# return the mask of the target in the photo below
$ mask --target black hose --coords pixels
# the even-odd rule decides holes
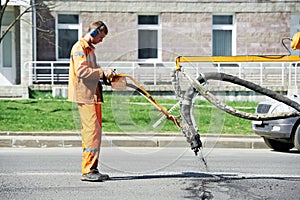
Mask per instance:
[[[206,79],[210,79],[224,81],[239,85],[245,87],[261,94],[263,94],[271,98],[284,103],[294,108],[298,111],[300,111],[300,104],[278,93],[273,91],[266,88],[264,88],[256,84],[246,80],[241,79],[237,77],[228,74],[222,73],[213,72],[209,73],[206,73],[204,74]]]
[[[280,119],[298,116],[300,115],[300,113],[298,112],[277,113],[271,114],[253,114],[240,111],[233,108],[225,104],[220,101],[203,86],[199,83],[204,79],[200,75],[197,80],[194,80],[191,82],[192,86],[190,87],[196,89],[195,93],[199,93],[210,102],[217,107],[222,110],[234,116],[250,120],[271,120]],[[205,73],[204,75],[206,80],[212,79],[213,80],[217,80],[229,82],[239,85],[243,86],[254,91],[265,95],[271,98],[286,104],[294,108],[298,111],[300,111],[300,104],[280,94],[268,89],[262,87],[258,85],[248,81],[239,78],[234,76],[223,73],[211,72],[213,73]],[[187,90],[190,91],[190,89]]]

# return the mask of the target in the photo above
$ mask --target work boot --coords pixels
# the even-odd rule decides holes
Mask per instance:
[[[94,169],[94,170],[88,173],[82,175],[81,180],[84,181],[97,182],[101,182],[105,180],[109,180],[110,178],[107,174],[103,174],[99,173],[98,169]]]

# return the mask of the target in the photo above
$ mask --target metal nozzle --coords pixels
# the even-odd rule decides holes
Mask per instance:
[[[200,135],[199,134],[195,134],[193,137],[192,141],[191,142],[191,148],[195,153],[196,157],[197,156],[199,151],[202,146],[202,143],[200,139]]]

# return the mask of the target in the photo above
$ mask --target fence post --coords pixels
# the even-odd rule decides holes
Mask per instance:
[[[283,87],[284,85],[284,73],[285,69],[283,68],[285,68],[284,63],[281,64],[282,68],[282,80],[281,83]]]
[[[155,86],[157,81],[157,77],[156,74],[157,76],[156,72],[157,74],[156,66],[157,68],[157,64],[155,61],[154,66],[154,84]]]
[[[217,63],[217,72],[220,73],[221,71],[221,63]],[[222,85],[221,84],[221,81],[218,81],[218,86]]]
[[[297,86],[297,70],[298,72],[297,68],[299,63],[296,63],[295,66],[295,86]]]
[[[260,63],[260,85],[264,84],[263,83],[263,65],[264,64]]]
[[[289,63],[289,70],[288,74],[289,72],[288,77],[288,86],[291,86],[292,84],[292,79],[291,81],[292,77],[291,75],[292,71],[292,68],[291,70],[292,64],[293,63]]]
[[[55,63],[51,62],[51,85],[54,85],[54,64]]]
[[[241,77],[242,75],[242,64],[240,63],[238,63],[239,69],[239,78],[243,78]]]
[[[135,67],[136,63],[134,62],[132,62],[132,76],[135,77]]]
[[[33,63],[31,63],[31,67],[29,68],[33,67],[34,68],[33,72],[34,70],[34,77],[36,83],[37,81],[37,71],[36,67],[37,67],[35,62],[33,66]],[[31,68],[31,70],[32,70],[32,69]]]

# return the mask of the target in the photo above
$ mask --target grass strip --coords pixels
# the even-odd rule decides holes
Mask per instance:
[[[37,93],[32,99],[26,100],[0,100],[0,131],[79,131],[81,126],[76,104],[69,102],[65,99],[53,98],[48,94]],[[151,104],[141,96],[118,94],[105,94],[105,101],[103,105],[103,132],[110,132],[179,132],[178,128],[171,122],[166,120],[156,128],[151,127],[161,116]],[[200,133],[219,133],[242,134],[254,134],[251,127],[251,121],[234,117],[219,110],[206,101],[200,100],[196,100],[194,108],[194,114]],[[228,102],[228,105],[232,106],[246,112],[254,113],[257,103],[253,102]],[[168,109],[172,107],[178,100],[165,98],[157,98],[158,102]],[[179,116],[179,108],[172,113],[175,116]]]

